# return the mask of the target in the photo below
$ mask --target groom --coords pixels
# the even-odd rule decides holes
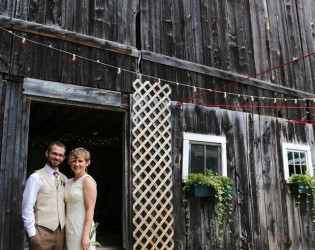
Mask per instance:
[[[32,250],[53,249],[58,250],[63,250],[65,234],[65,212],[64,193],[67,179],[63,174],[59,172],[58,166],[64,161],[65,157],[66,148],[64,144],[58,141],[51,143],[45,153],[47,160],[46,166],[36,171],[28,178],[23,195],[22,208],[22,214],[24,225],[29,237],[30,245],[29,249]]]

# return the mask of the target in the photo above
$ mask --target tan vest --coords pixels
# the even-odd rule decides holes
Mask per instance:
[[[42,181],[42,187],[39,192],[37,196],[37,200],[35,206],[35,216],[36,224],[47,228],[54,231],[55,231],[60,223],[61,227],[62,229],[65,224],[65,206],[64,199],[65,187],[61,184],[57,190],[54,183],[49,175],[46,170],[43,168],[35,172],[37,172],[40,176]],[[60,180],[64,180],[64,177],[61,173],[59,174]]]

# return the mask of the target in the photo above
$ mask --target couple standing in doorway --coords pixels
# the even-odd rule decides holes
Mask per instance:
[[[63,250],[65,245],[68,250],[89,250],[94,249],[95,235],[90,240],[90,234],[94,224],[93,219],[97,193],[96,183],[92,177],[86,173],[86,169],[90,164],[90,153],[82,147],[73,149],[70,153],[68,159],[68,163],[74,173],[74,178],[68,180],[66,176],[61,173],[58,168],[65,158],[66,148],[63,143],[57,141],[51,143],[48,147],[45,153],[47,160],[46,165],[32,174],[27,181],[23,195],[22,208],[22,214],[25,228],[29,237],[30,246],[30,250],[41,250],[46,249]]]

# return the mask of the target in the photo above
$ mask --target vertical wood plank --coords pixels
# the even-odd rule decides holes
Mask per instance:
[[[16,1],[7,0],[3,0],[1,1],[0,2],[0,13],[10,17],[14,17],[15,13],[15,11]]]
[[[315,15],[313,9],[314,4],[312,0],[306,0],[302,1],[296,1],[300,35],[302,50],[303,54],[306,54],[315,50],[315,44],[314,40],[315,32],[315,25],[314,21],[315,19]],[[314,66],[312,67],[315,63],[315,59],[314,56],[303,60],[304,65],[305,83],[305,87],[307,92],[314,93],[314,87],[315,71]]]
[[[5,104],[6,98],[7,86],[6,82],[1,79],[0,82],[0,138],[3,138],[4,120]],[[3,165],[1,163],[0,168],[0,174],[1,172],[0,178],[1,182],[0,183],[0,195],[3,196],[4,192],[4,174],[3,174],[5,170]],[[2,238],[3,230],[5,228],[3,224],[4,224],[2,219],[3,217],[3,199],[0,199],[0,216],[1,220],[0,233],[1,240]],[[0,248],[3,249],[4,245],[3,239],[0,242]],[[0,152],[2,152],[3,145],[2,144],[2,140],[0,140]],[[0,154],[0,162],[2,162],[2,154]]]
[[[28,44],[27,42],[23,44],[22,45],[21,40],[19,37],[13,36],[12,50],[11,54],[10,63],[10,74],[11,74],[19,76],[24,76],[25,72],[25,57]],[[24,33],[17,32],[18,35],[24,37],[26,37],[26,34]]]
[[[172,155],[173,177],[172,175],[173,183],[173,192],[177,194],[177,198],[175,198],[173,202],[174,208],[174,214],[173,212],[174,220],[174,249],[186,249],[186,222],[185,207],[184,194],[182,188],[182,147],[183,139],[182,135],[183,127],[183,111],[179,108],[174,105],[177,103],[172,103],[171,108],[172,118],[172,128],[175,133],[172,133],[172,145],[173,149],[172,151]]]
[[[6,91],[4,112],[1,157],[1,173],[2,183],[0,190],[2,197],[0,205],[1,209],[1,228],[6,229],[1,231],[1,249],[14,249],[12,248],[22,249],[24,242],[24,229],[22,221],[21,212],[22,201],[21,196],[25,181],[26,155],[27,151],[26,147],[27,141],[28,116],[27,107],[24,105],[22,95],[22,83],[8,82]],[[24,115],[22,111],[26,111]]]
[[[1,30],[0,31],[0,72],[4,73],[8,73],[10,69],[10,55],[12,36],[7,31]]]
[[[257,0],[253,1],[249,1],[250,11],[251,26],[251,30],[250,30],[253,41],[253,50],[254,62],[256,73],[260,72],[269,68],[269,64],[266,43],[266,37],[264,19],[267,15],[265,14],[265,10],[263,6],[261,6],[263,1]],[[270,80],[269,73],[267,73],[256,77],[259,79],[263,79],[268,81]]]

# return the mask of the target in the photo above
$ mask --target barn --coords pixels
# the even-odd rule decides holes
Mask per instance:
[[[88,170],[98,183],[98,195],[94,218],[99,224],[97,239],[103,246],[120,249],[314,249],[315,228],[312,210],[307,209],[307,200],[303,195],[299,206],[289,190],[288,177],[295,172],[313,172],[315,165],[314,149],[315,93],[315,5],[313,0],[261,0],[139,1],[56,0],[36,1],[3,0],[0,4],[0,249],[25,249],[28,243],[21,216],[22,195],[27,177],[45,163],[44,153],[48,143],[55,140],[63,141],[69,149],[82,145],[92,153],[92,163]],[[233,181],[231,222],[224,224],[224,237],[216,240],[216,198],[187,198],[183,191],[183,179],[196,168],[210,169],[215,166],[217,173],[230,177]],[[70,167],[64,162],[60,170],[71,178]]]

